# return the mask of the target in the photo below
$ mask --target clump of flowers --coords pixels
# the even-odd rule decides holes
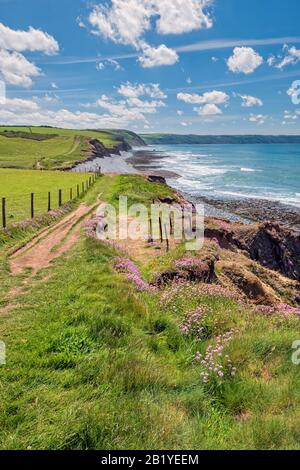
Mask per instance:
[[[97,238],[97,226],[103,222],[103,217],[98,215],[91,219],[85,222],[85,223],[84,227],[86,236],[92,238]]]
[[[260,305],[255,308],[255,312],[266,315],[273,315],[280,314],[286,316],[295,315],[300,317],[300,308],[294,307],[287,304],[279,304],[272,306]]]
[[[233,329],[223,335],[219,335],[214,341],[214,344],[209,345],[204,356],[198,352],[195,354],[195,361],[201,365],[203,369],[200,375],[201,381],[205,384],[209,383],[210,381],[217,380],[218,384],[222,382],[226,376],[235,377],[236,373],[236,367],[234,367],[228,355],[224,355],[224,348],[234,339],[234,335],[238,331]]]
[[[200,306],[196,309],[188,313],[185,318],[183,322],[180,326],[180,330],[183,335],[189,337],[195,337],[201,340],[201,336],[204,330],[204,327],[200,325],[206,312],[205,308]]]
[[[146,282],[142,279],[141,274],[139,270],[133,261],[130,260],[125,258],[117,258],[116,263],[115,261],[115,266],[118,271],[126,274],[128,279],[132,281],[135,284],[139,291],[151,291],[155,290],[155,287]]]
[[[180,310],[180,305],[187,305],[188,301],[191,297],[199,298],[199,302],[202,296],[226,298],[227,299],[241,302],[241,294],[238,292],[222,286],[215,284],[198,283],[188,282],[183,279],[175,279],[163,292],[160,299],[160,307],[169,309],[176,313]]]
[[[185,259],[178,260],[175,262],[175,266],[179,269],[190,271],[190,270],[194,270],[208,272],[209,269],[207,265],[203,261],[196,258],[183,258]]]
[[[235,291],[217,284],[202,284],[198,286],[198,294],[214,297],[225,297],[226,299],[239,300],[241,294]]]

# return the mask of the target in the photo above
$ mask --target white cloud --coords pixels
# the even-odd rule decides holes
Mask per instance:
[[[269,65],[274,66],[279,69],[281,70],[285,68],[285,67],[289,65],[293,65],[297,64],[300,60],[300,50],[295,47],[295,46],[290,47],[284,44],[283,51],[285,54],[284,58],[280,55],[276,57],[273,56],[273,60],[272,61],[271,60]]]
[[[36,77],[41,73],[40,69],[30,62],[21,54],[17,52],[9,52],[5,50],[0,50],[0,76],[2,76],[5,82],[8,84],[24,87],[30,87],[32,84],[32,77]]]
[[[263,103],[261,99],[248,95],[239,95],[242,100],[242,106],[244,107],[263,106]]]
[[[51,86],[53,89],[58,89],[58,87],[56,83],[54,81],[53,83],[52,81]]]
[[[51,36],[47,33],[30,27],[28,31],[13,30],[2,23],[0,23],[0,49],[4,49],[18,52],[31,51],[36,51],[43,52],[47,54],[56,54],[59,50],[59,46],[57,41]]]
[[[133,84],[129,82],[121,85],[118,90],[118,93],[127,98],[137,98],[141,96],[148,96],[154,99],[166,99],[167,95],[160,89],[160,85],[151,83],[149,84]]]
[[[297,120],[299,115],[300,115],[299,110],[297,110],[294,112],[290,112],[286,110],[284,113],[284,120],[287,121],[291,121],[289,120],[293,121]]]
[[[225,104],[230,100],[229,95],[223,92],[214,90],[215,91],[207,92],[202,95],[183,93],[178,93],[177,95],[177,99],[186,103],[193,104],[214,104],[216,105]]]
[[[99,61],[96,65],[96,69],[99,71],[103,70],[107,67],[113,67],[115,71],[123,70],[122,69],[122,67],[117,60],[111,59],[106,59],[102,61]]]
[[[235,73],[240,73],[249,74],[254,72],[263,62],[263,58],[253,49],[249,47],[236,47],[233,52],[233,54],[227,61],[228,69]]]
[[[138,46],[144,35],[151,27],[151,19],[156,18],[155,24],[156,30],[159,34],[180,34],[192,31],[196,29],[209,28],[213,25],[207,9],[212,2],[211,0],[185,0],[185,2],[178,0],[112,0],[110,5],[96,5],[89,16],[89,21],[94,29],[94,33],[99,34],[118,43],[129,45]]]
[[[187,0],[183,1],[177,0],[156,0],[154,3],[156,4],[157,12],[160,17],[156,24],[158,32],[162,34],[180,34],[203,28],[211,28],[213,24],[212,20],[206,9],[212,1],[202,0]]]
[[[146,32],[152,29],[153,24],[158,34],[180,34],[203,28],[210,28],[213,23],[208,11],[208,8],[213,0],[186,0],[183,2],[180,0],[111,0],[110,4],[101,4],[94,7],[89,16],[89,21],[92,27],[92,33],[99,35],[114,42],[132,46],[144,54],[139,57],[139,61],[143,67],[147,68],[164,65],[174,65],[178,60],[178,56],[176,52],[163,44],[157,47],[152,47],[146,43],[144,37]]]
[[[95,105],[104,109],[109,112],[112,117],[128,122],[135,121],[146,121],[145,115],[150,114],[155,114],[159,108],[165,107],[166,105],[164,101],[167,97],[157,84],[135,84],[128,82],[119,87],[118,92],[123,98],[120,100],[111,100],[106,95],[102,95],[102,97],[96,101]],[[141,99],[148,96],[152,100]]]
[[[273,56],[270,56],[267,60],[267,62],[269,66],[273,66],[275,62],[276,59],[275,56],[271,55]]]
[[[103,128],[115,128],[126,127],[130,120],[128,116],[113,116],[109,114],[101,114],[77,111],[73,112],[65,109],[61,109],[53,111],[47,110],[39,110],[31,112],[13,112],[9,110],[0,108],[0,121],[4,122],[8,125],[47,125],[65,128],[73,128],[77,129],[88,128],[92,129]]]
[[[143,55],[138,58],[138,59],[141,64],[143,68],[150,68],[160,66],[173,65],[178,62],[179,58],[178,54],[174,50],[169,48],[163,44],[156,48],[146,45],[143,48]]]
[[[181,110],[177,110],[177,115],[180,116],[184,115],[184,112]]]
[[[0,23],[0,76],[7,84],[24,87],[30,87],[32,84],[32,78],[40,75],[41,71],[36,65],[28,61],[21,52],[28,51],[32,52],[35,51],[42,52],[48,55],[54,54],[59,51],[59,46],[56,40],[47,33],[30,27],[28,31],[16,31]]]
[[[198,113],[201,116],[211,116],[218,115],[222,114],[222,111],[217,105],[213,104],[206,104],[205,106],[197,108],[198,107],[194,108],[194,111]]]
[[[0,101],[0,110],[4,110],[8,111],[13,112],[35,111],[39,109],[39,105],[34,101],[32,100],[28,100],[18,99],[16,98],[12,99],[6,98],[5,102],[2,103],[2,105]]]
[[[255,123],[260,124],[260,125],[264,124],[268,117],[267,115],[257,114],[259,115],[251,114],[249,118],[249,121]]]

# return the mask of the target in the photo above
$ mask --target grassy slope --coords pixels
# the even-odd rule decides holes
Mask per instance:
[[[56,135],[56,137],[40,141],[36,140],[19,137],[6,137],[0,134],[0,168],[22,168],[31,169],[35,168],[52,169],[62,169],[70,167],[74,162],[86,159],[90,150],[89,139],[96,138],[108,148],[112,148],[120,143],[118,139],[117,135],[103,131],[91,131],[36,127],[0,127],[0,133],[7,131],[23,132],[27,134]]]
[[[0,447],[6,449],[46,448],[51,449],[125,449],[151,448],[172,449],[251,448],[299,448],[299,372],[290,359],[292,342],[300,336],[299,321],[254,316],[237,302],[217,296],[191,295],[189,289],[168,294],[162,301],[158,293],[137,293],[131,283],[113,270],[114,250],[100,243],[82,237],[76,248],[48,271],[53,275],[31,289],[22,301],[23,306],[15,309],[7,318],[0,318],[0,336],[7,344],[7,365],[1,368],[0,405]],[[214,336],[235,326],[240,332],[226,349],[238,370],[237,376],[219,385],[213,383],[204,386],[199,379],[201,367],[192,362],[196,350],[204,351],[208,344],[208,339],[201,342],[183,337],[178,328],[185,314],[198,305],[206,305],[210,310],[205,329]],[[86,197],[91,203],[100,191],[106,200],[115,203],[121,186],[132,202],[151,201],[154,194],[167,189],[159,185],[152,185],[137,177],[103,177]],[[162,256],[155,261],[156,269],[169,263],[174,254]],[[0,291],[4,295],[5,286],[0,282]],[[7,280],[11,286],[19,280]],[[149,266],[142,266],[143,271],[149,272]],[[7,272],[3,261],[2,273]]]
[[[108,131],[87,130],[67,129],[48,127],[44,127],[12,126],[0,126],[0,132],[6,131],[18,131],[34,133],[45,134],[55,134],[61,136],[82,136],[92,138],[97,138],[106,146],[111,146],[119,142],[117,138],[112,134]]]
[[[21,138],[7,138],[0,135],[0,167],[5,168],[18,168],[31,169],[35,168],[52,169],[62,169],[71,166],[74,162],[83,158],[89,148],[87,141],[83,138],[71,137],[59,137],[47,140],[39,141]]]
[[[54,209],[58,207],[58,190],[61,189],[63,202],[69,201],[70,197],[70,189],[72,188],[74,197],[77,193],[77,184],[80,184],[80,193],[82,190],[82,183],[88,179],[89,174],[85,174],[45,171],[23,170],[0,169],[0,198],[6,197],[7,224],[25,219],[30,217],[30,209],[31,193],[35,193],[35,211],[36,215],[47,212],[48,202],[48,192],[51,191],[51,208]]]

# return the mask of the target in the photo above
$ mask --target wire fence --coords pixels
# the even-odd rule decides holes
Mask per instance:
[[[0,197],[0,228],[6,228],[11,224],[27,219],[33,219],[38,216],[46,213],[63,206],[65,204],[80,198],[93,186],[100,175],[99,172],[89,176],[85,179],[71,187],[54,189],[47,192],[36,192],[28,193],[13,197]]]

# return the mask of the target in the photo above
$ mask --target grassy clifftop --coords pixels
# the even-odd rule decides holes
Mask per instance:
[[[300,378],[299,368],[291,362],[292,344],[300,335],[299,318],[295,315],[260,311],[229,283],[225,267],[232,273],[231,263],[240,263],[244,270],[257,274],[262,268],[240,254],[218,247],[215,240],[207,240],[202,252],[186,254],[180,244],[166,254],[165,247],[148,246],[143,252],[136,241],[125,251],[82,234],[72,250],[36,276],[20,298],[17,288],[29,273],[16,277],[11,276],[7,257],[1,259],[0,281],[1,306],[7,306],[7,293],[10,289],[17,294],[10,313],[0,316],[0,338],[7,344],[7,365],[1,368],[0,442],[3,449],[293,449],[299,449]],[[150,183],[140,176],[106,176],[101,178],[85,197],[85,203],[93,204],[100,192],[103,200],[117,205],[120,188],[131,202],[150,204],[155,199],[176,197],[173,191],[163,185]],[[217,281],[212,283],[181,281],[177,283],[154,284],[156,279],[163,274],[198,266],[217,255],[219,260],[216,266]],[[280,296],[282,292],[277,275],[268,277],[266,270],[262,272],[263,281]],[[135,276],[129,275],[134,264]]]
[[[106,130],[76,130],[45,127],[7,126],[9,127],[0,127],[0,168],[50,169],[64,169],[72,167],[76,161],[84,161],[92,155],[93,151],[91,140],[96,139],[107,151],[112,153],[125,145],[142,145],[143,141],[135,134],[131,132],[122,130],[104,131]]]

